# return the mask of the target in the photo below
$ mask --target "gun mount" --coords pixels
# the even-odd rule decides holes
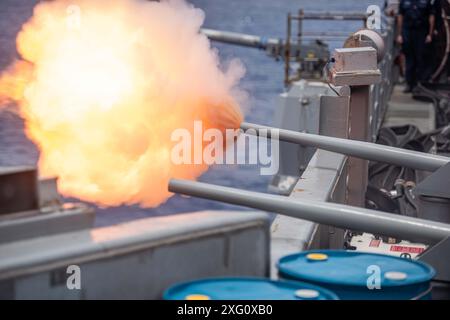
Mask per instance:
[[[303,21],[309,20],[362,21],[365,25],[368,15],[359,13],[351,13],[335,12],[331,13],[315,12],[306,13],[301,9],[297,15],[288,14],[287,19],[287,32],[286,39],[266,38],[258,36],[210,29],[202,29],[202,33],[211,40],[220,42],[265,50],[269,56],[284,60],[285,80],[285,85],[301,79],[321,79],[323,76],[323,71],[330,58],[329,46],[324,41],[340,39],[345,40],[351,35],[344,32],[307,32],[303,31]],[[293,22],[298,21],[297,30],[297,35],[295,41],[293,34]],[[309,42],[303,43],[306,38]]]

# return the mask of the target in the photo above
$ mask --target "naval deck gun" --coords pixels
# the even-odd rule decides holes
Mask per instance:
[[[284,82],[286,86],[301,79],[321,79],[323,76],[323,71],[330,59],[330,49],[327,40],[345,39],[349,37],[349,34],[344,32],[310,32],[304,31],[304,21],[321,20],[348,21],[362,21],[364,27],[369,15],[364,13],[350,12],[305,12],[300,9],[297,15],[289,13],[287,17],[286,39],[276,38],[266,38],[261,36],[209,29],[204,28],[200,31],[211,40],[228,44],[254,48],[263,50],[270,56],[278,60],[282,59],[284,62],[284,71],[285,75]],[[294,37],[294,22],[297,22],[297,32]]]

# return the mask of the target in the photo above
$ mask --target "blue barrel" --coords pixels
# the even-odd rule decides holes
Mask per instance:
[[[351,251],[344,251],[320,250],[318,251],[309,251],[284,257],[279,261],[278,266],[280,277],[293,280],[311,283],[328,289],[337,294],[340,299],[359,300],[377,299],[390,300],[430,299],[431,281],[435,274],[434,269],[425,263],[392,256]]]
[[[337,296],[330,291],[314,285],[293,281],[273,281],[263,278],[215,278],[189,282],[178,284],[166,290],[163,296],[164,300],[338,300]]]

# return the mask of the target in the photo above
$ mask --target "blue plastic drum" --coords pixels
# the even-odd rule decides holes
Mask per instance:
[[[340,299],[359,300],[378,299],[389,300],[430,299],[431,281],[435,274],[434,269],[428,265],[417,261],[391,256],[351,251],[340,251],[320,250],[318,251],[310,251],[284,257],[279,261],[278,266],[280,277],[288,279],[310,283],[326,288],[337,294]]]
[[[174,286],[165,291],[163,298],[166,300],[338,300],[337,296],[328,290],[319,287],[314,285],[291,281],[272,281],[268,279],[258,278],[219,278],[215,279],[207,279],[183,283]]]

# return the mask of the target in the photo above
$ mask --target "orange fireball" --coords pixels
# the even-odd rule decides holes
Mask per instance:
[[[221,130],[238,127],[242,117],[236,97],[242,94],[235,86],[245,71],[238,62],[232,62],[226,71],[221,68],[217,54],[210,46],[208,39],[199,33],[205,13],[181,0],[154,2],[134,0],[90,1],[71,1],[46,2],[36,5],[32,18],[24,24],[17,38],[17,48],[22,60],[7,69],[0,79],[0,102],[9,99],[16,101],[25,122],[27,136],[37,144],[40,150],[39,168],[43,176],[59,176],[59,187],[63,194],[104,205],[139,204],[144,207],[158,206],[168,198],[167,183],[171,177],[194,179],[207,169],[206,165],[174,165],[170,158],[172,143],[170,139],[171,132],[178,128],[192,129],[194,120],[202,120],[205,128],[217,128]]]

